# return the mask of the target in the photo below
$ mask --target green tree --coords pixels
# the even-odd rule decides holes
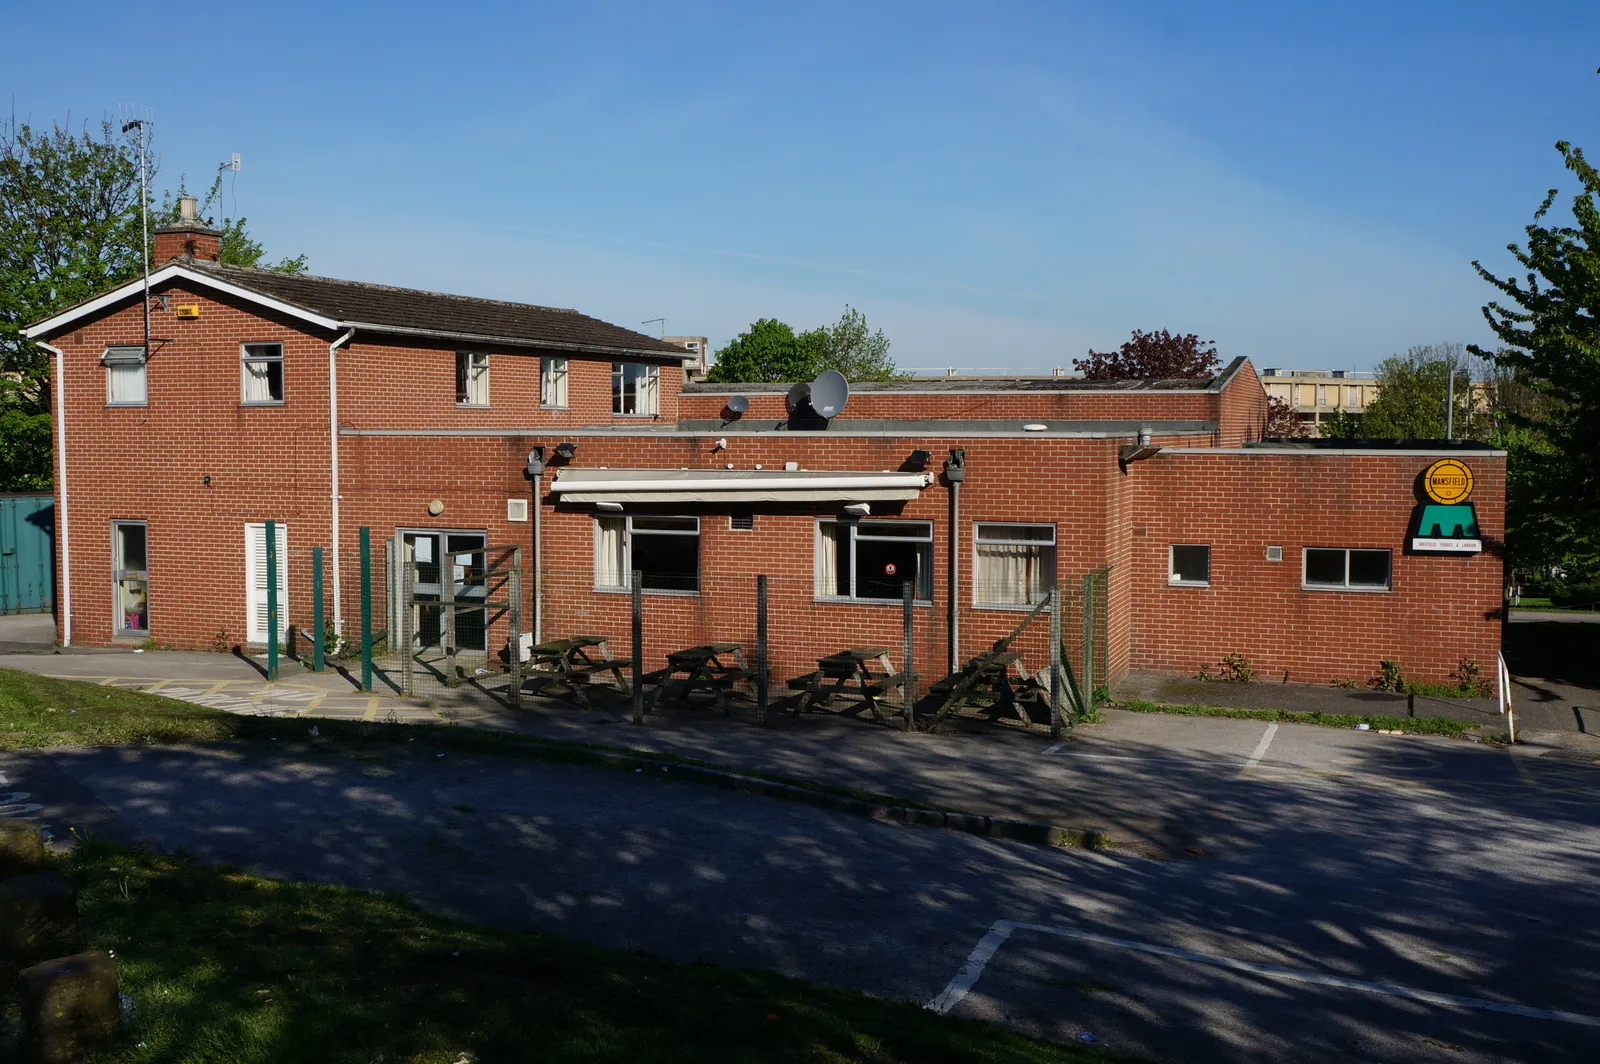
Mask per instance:
[[[1481,398],[1482,389],[1472,383],[1485,377],[1485,368],[1470,358],[1461,344],[1443,343],[1414,346],[1379,363],[1376,374],[1381,390],[1362,415],[1359,430],[1361,437],[1379,439],[1444,439],[1447,434],[1446,409],[1452,369],[1455,373],[1452,435],[1458,439],[1488,439],[1494,432],[1494,421]]]
[[[880,381],[894,379],[900,375],[888,353],[890,342],[881,329],[870,331],[864,313],[847,305],[839,320],[826,328],[825,348],[822,356],[823,368],[835,369],[852,381]]]
[[[1555,147],[1581,186],[1571,201],[1572,225],[1545,222],[1560,190],[1550,189],[1525,230],[1527,244],[1507,246],[1526,276],[1499,278],[1474,260],[1474,269],[1501,294],[1482,311],[1503,347],[1492,353],[1473,347],[1474,354],[1492,359],[1531,393],[1525,403],[1507,402],[1501,412],[1502,438],[1510,449],[1508,534],[1514,563],[1520,566],[1535,558],[1558,558],[1567,568],[1591,572],[1600,566],[1600,524],[1594,513],[1600,495],[1600,294],[1600,174],[1572,145],[1559,141]]]
[[[1340,408],[1324,418],[1318,427],[1321,438],[1342,439],[1360,438],[1362,434],[1362,415]]]
[[[138,149],[105,121],[76,133],[59,123],[45,129],[10,121],[0,122],[0,491],[47,491],[52,484],[50,363],[46,352],[22,336],[23,328],[57,311],[139,275],[143,261]],[[223,258],[241,265],[258,265],[265,257],[260,245],[249,237],[242,217],[224,226]],[[176,196],[168,194],[163,208],[149,211],[151,226],[177,218]],[[276,268],[304,271],[304,256],[281,261]],[[206,203],[214,203],[222,187],[217,183]]]
[[[804,381],[816,375],[822,341],[813,333],[797,337],[791,325],[769,318],[760,318],[716,353],[716,359],[707,376],[708,381],[724,383]]]
[[[890,342],[881,329],[873,331],[860,311],[848,306],[836,323],[798,333],[789,325],[775,319],[761,318],[716,353],[716,359],[706,380],[721,383],[808,381],[824,370],[836,369],[852,381],[893,379],[899,375],[888,353]]]
[[[1214,341],[1201,340],[1197,334],[1172,334],[1166,329],[1147,332],[1136,329],[1116,352],[1098,352],[1091,349],[1086,359],[1074,359],[1073,364],[1085,379],[1200,379],[1212,377],[1221,363]]]

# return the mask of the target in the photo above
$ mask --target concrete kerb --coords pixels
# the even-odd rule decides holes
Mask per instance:
[[[958,831],[1003,841],[1012,841],[1044,846],[1104,850],[1112,849],[1115,843],[1098,828],[1071,827],[922,806],[871,801],[733,771],[692,764],[668,762],[623,751],[576,747],[558,747],[526,740],[531,747],[561,752],[563,760],[607,768],[658,771],[673,778],[784,801],[791,801],[887,823]]]

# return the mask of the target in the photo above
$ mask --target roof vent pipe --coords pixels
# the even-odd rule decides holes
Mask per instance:
[[[1137,437],[1137,441],[1140,446],[1147,446],[1151,444],[1152,440],[1152,430],[1147,426],[1140,428]]]

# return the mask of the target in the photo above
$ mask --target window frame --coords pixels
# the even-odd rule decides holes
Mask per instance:
[[[111,524],[111,578],[113,637],[121,639],[130,638],[149,638],[151,633],[149,599],[149,544],[148,521],[143,519],[112,519]],[[126,626],[126,612],[122,607],[119,594],[121,585],[124,579],[142,580],[144,587],[144,629],[131,629]],[[141,528],[144,535],[145,567],[139,570],[125,568],[123,564],[125,560],[121,555],[121,528],[135,526]]]
[[[570,360],[562,356],[540,356],[540,406],[544,409],[568,409],[570,404]],[[560,366],[558,374],[551,373],[557,364]],[[559,393],[559,398],[553,398],[552,393]]]
[[[287,384],[284,344],[278,340],[240,343],[240,360],[241,382],[240,406],[282,406],[286,400]],[[260,400],[247,399],[250,376],[248,367],[253,363],[277,363],[278,369],[279,397]],[[275,348],[276,354],[261,354],[258,349]],[[267,379],[270,393],[270,375]]]
[[[926,544],[928,594],[923,598],[919,589],[914,592],[913,605],[932,607],[935,592],[934,583],[933,545],[934,521],[921,519],[895,518],[860,519],[856,518],[820,517],[815,520],[814,531],[813,589],[815,602],[828,603],[897,604],[903,602],[902,597],[884,598],[859,596],[855,593],[856,545],[862,526],[887,525],[916,525],[926,528],[926,537],[892,536],[874,536],[869,532],[866,537],[868,541],[887,540],[904,543]],[[849,559],[850,591],[849,595],[823,592],[820,588],[820,557],[825,541],[822,531],[823,525],[840,525],[849,527]]]
[[[653,418],[659,417],[660,407],[660,365],[638,362],[612,362],[612,417]],[[641,381],[650,381],[648,410],[623,410],[628,371],[630,367],[642,370]],[[636,407],[639,390],[636,386],[635,391]]]
[[[467,349],[458,349],[455,353],[456,407],[464,409],[487,409],[490,405],[490,357],[487,351]],[[472,374],[473,365],[480,360],[482,368],[481,377],[475,379]],[[481,381],[481,400],[472,396],[475,380]],[[466,359],[466,372],[463,376],[463,359]]]
[[[625,582],[620,584],[606,584],[601,582],[601,522],[605,520],[619,520],[623,522],[622,558],[619,575],[626,582],[633,571],[634,518],[684,520],[694,522],[694,529],[646,529],[638,534],[696,537],[695,589],[683,589],[641,587],[641,594],[681,597],[697,597],[701,595],[703,583],[703,538],[704,526],[700,516],[684,514],[642,514],[597,512],[594,516],[593,535],[593,590],[599,593],[616,594],[631,594],[631,586]]]
[[[1356,548],[1308,546],[1301,548],[1302,560],[1302,570],[1301,589],[1309,591],[1348,592],[1372,594],[1387,594],[1393,591],[1394,574],[1393,561],[1394,551],[1389,548]],[[1350,584],[1350,567],[1351,555],[1356,552],[1385,554],[1386,558],[1386,575],[1384,585]],[[1313,583],[1308,578],[1309,556],[1314,551],[1341,552],[1344,556],[1344,583],[1338,584],[1321,582]]]
[[[1167,585],[1175,587],[1207,588],[1212,586],[1212,548],[1210,543],[1169,543],[1167,575]],[[1198,581],[1183,578],[1178,574],[1176,564],[1176,550],[1181,547],[1196,548],[1204,548],[1206,552],[1206,580]]]
[[[104,347],[100,361],[105,371],[106,407],[144,407],[148,405],[149,390],[148,371],[148,356],[144,346],[137,344],[115,344]],[[138,366],[143,398],[136,400],[113,400],[112,380],[115,368]],[[137,352],[137,357],[130,357],[126,352]]]
[[[1049,583],[1045,594],[1058,586],[1059,573],[1058,566],[1059,532],[1055,523],[1041,522],[993,520],[981,521],[974,520],[972,524],[972,608],[977,609],[1032,611],[1040,602],[1015,603],[985,602],[980,597],[979,565],[980,561],[980,545],[1006,545],[1049,548]],[[1002,527],[1047,528],[1051,532],[1050,540],[1012,540],[996,538],[982,538],[979,530],[985,526]]]

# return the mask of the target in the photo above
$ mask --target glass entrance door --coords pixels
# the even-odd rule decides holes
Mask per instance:
[[[486,651],[485,611],[482,607],[487,595],[486,572],[486,533],[445,530],[418,530],[401,532],[403,543],[414,551],[413,598],[413,650],[442,646],[444,631],[444,581],[448,578],[455,603],[454,644],[457,651]]]

